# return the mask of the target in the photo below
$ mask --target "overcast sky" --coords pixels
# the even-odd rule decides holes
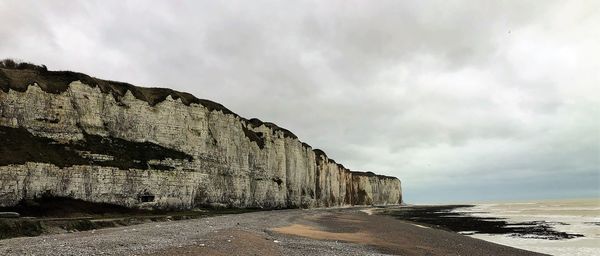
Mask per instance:
[[[221,103],[240,115],[274,122],[290,130],[315,148],[321,148],[333,159],[354,170],[368,170],[402,179],[405,199],[408,203],[457,202],[551,198],[600,197],[600,14],[600,1],[238,1],[205,1],[0,1],[0,58],[9,57],[46,65],[53,70],[73,70],[101,78],[124,81],[143,86],[168,87]]]

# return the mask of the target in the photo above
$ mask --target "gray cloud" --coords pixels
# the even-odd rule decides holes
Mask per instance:
[[[521,1],[517,2],[427,1],[319,1],[287,2],[265,1],[217,3],[213,1],[97,1],[57,1],[40,3],[33,1],[5,1],[0,4],[0,55],[48,65],[52,69],[69,69],[104,78],[126,81],[141,85],[170,87],[220,102],[241,115],[272,121],[293,131],[309,144],[326,150],[331,157],[353,169],[370,170],[402,178],[408,202],[455,201],[557,197],[600,196],[600,103],[598,94],[600,45],[599,19],[596,14],[600,6],[596,1]]]

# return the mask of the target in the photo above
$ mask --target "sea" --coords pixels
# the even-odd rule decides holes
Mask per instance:
[[[587,199],[551,200],[524,202],[481,203],[471,207],[454,209],[454,211],[477,217],[486,217],[505,218],[507,222],[512,223],[543,221],[556,231],[584,235],[581,237],[557,240],[544,239],[530,236],[518,237],[509,235],[471,234],[469,236],[499,244],[552,255],[586,256],[590,255],[600,255],[600,198]]]

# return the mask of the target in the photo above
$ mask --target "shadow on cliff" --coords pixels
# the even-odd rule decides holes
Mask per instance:
[[[50,218],[70,218],[93,217],[108,216],[131,215],[156,214],[164,214],[168,211],[133,209],[122,206],[105,203],[96,203],[63,197],[42,196],[41,198],[21,200],[17,205],[10,207],[0,207],[0,211],[9,212],[17,212],[23,217]]]
[[[107,203],[95,203],[71,198],[43,196],[39,198],[23,200],[18,204],[10,207],[0,207],[0,212],[15,212],[20,214],[21,218],[4,219],[0,218],[0,239],[4,239],[25,236],[36,236],[48,234],[74,232],[92,230],[110,227],[125,226],[152,222],[168,221],[201,218],[229,214],[235,214],[256,211],[258,209],[207,208],[184,211],[134,209]]]
[[[151,160],[157,160],[174,159],[192,161],[193,157],[185,153],[149,142],[135,142],[117,138],[92,135],[84,133],[84,140],[62,144],[52,139],[36,136],[24,128],[15,128],[0,126],[0,136],[4,139],[0,147],[0,166],[15,164],[23,164],[30,162],[50,163],[62,167],[90,164],[115,167],[126,170],[131,168],[144,169],[170,170],[175,169],[167,165],[157,164],[151,164]],[[107,156],[111,159],[99,161],[85,157],[81,152],[88,152]]]

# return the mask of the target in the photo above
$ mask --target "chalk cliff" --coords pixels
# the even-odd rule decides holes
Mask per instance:
[[[0,68],[0,206],[11,206],[24,199],[48,195],[111,203],[132,207],[167,208],[187,209],[200,206],[254,207],[271,208],[321,207],[374,204],[397,204],[401,202],[401,184],[397,178],[378,175],[368,172],[354,172],[328,158],[325,153],[302,142],[291,132],[274,124],[241,117],[217,103],[196,98],[189,94],[161,88],[143,88],[124,83],[102,80],[79,73],[64,71],[48,71],[43,67],[24,67]]]

